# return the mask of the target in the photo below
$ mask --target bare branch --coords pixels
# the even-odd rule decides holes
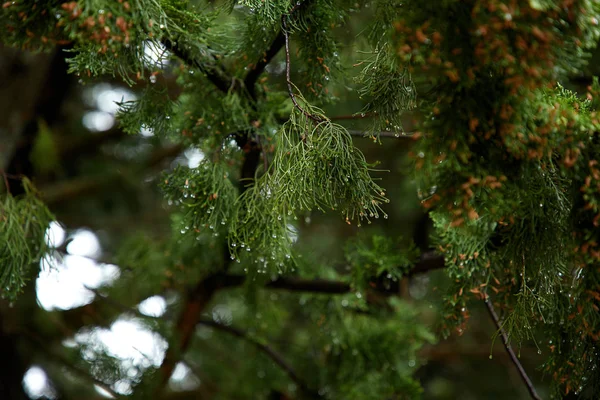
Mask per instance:
[[[301,379],[290,364],[278,353],[271,347],[256,340],[250,337],[247,332],[240,329],[218,323],[211,320],[201,319],[198,324],[215,328],[232,335],[243,339],[249,342],[266,355],[285,371],[290,378],[304,393],[314,397],[318,397],[317,393],[313,390],[309,388],[307,384]]]
[[[541,400],[541,397],[537,393],[531,381],[510,345],[507,334],[503,328],[498,316],[496,313],[491,300],[487,295],[485,301],[485,303],[490,316],[498,330],[505,348],[510,357],[511,360],[517,369],[530,394],[531,398],[535,400]]]

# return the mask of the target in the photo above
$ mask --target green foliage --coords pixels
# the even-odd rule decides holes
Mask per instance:
[[[359,77],[359,81],[364,85],[360,91],[361,97],[368,101],[362,112],[367,113],[376,113],[376,123],[371,126],[371,135],[377,137],[381,131],[394,131],[400,133],[402,126],[403,112],[415,108],[416,104],[416,88],[411,79],[410,74],[406,68],[398,65],[397,60],[391,51],[389,44],[385,43],[373,51],[371,58],[364,61],[365,65]]]
[[[333,381],[339,384],[330,394],[330,398],[361,399],[379,399],[397,395],[402,399],[419,399],[422,391],[418,383],[410,376],[419,365],[417,352],[424,344],[433,343],[434,338],[421,324],[413,324],[418,312],[399,301],[391,301],[390,306],[394,309],[392,314],[380,317],[385,318],[384,322],[373,325],[373,317],[359,314],[348,314],[341,318],[341,326],[332,332],[333,343],[325,348],[331,365],[328,371]]]
[[[371,218],[388,217],[380,206],[387,201],[383,189],[377,185],[369,175],[370,166],[360,151],[353,146],[351,137],[345,128],[328,120],[320,110],[303,101],[306,114],[295,109],[280,131],[274,158],[268,172],[260,177],[255,184],[240,197],[231,229],[230,241],[234,258],[254,249],[253,257],[266,267],[258,269],[263,272],[267,271],[265,262],[272,262],[280,269],[292,255],[292,244],[295,239],[293,223],[301,215],[316,209],[322,211],[335,210],[340,212],[348,224],[355,219],[371,222]],[[323,121],[315,123],[315,118]]]
[[[366,243],[366,239],[362,238],[348,242],[346,249],[346,258],[352,269],[352,276],[353,286],[363,291],[370,279],[382,277],[390,281],[397,281],[407,274],[418,259],[420,252],[412,242],[406,246],[400,246],[404,241],[400,238],[393,239],[377,235],[371,236],[371,243]]]
[[[41,120],[38,123],[38,133],[33,145],[30,157],[32,163],[37,173],[43,176],[57,171],[60,165],[58,150],[51,131],[48,127],[45,121]]]
[[[304,66],[298,68],[305,87],[304,92],[309,94],[309,98],[323,102],[334,99],[328,88],[330,81],[343,76],[339,73],[341,68],[338,53],[338,47],[333,35],[333,28],[343,26],[346,17],[332,0],[316,0],[307,2],[305,9],[290,18],[288,25],[298,38],[298,61]]]
[[[166,91],[162,88],[157,88],[153,86],[147,86],[144,90],[139,100],[128,101],[118,103],[119,107],[118,117],[121,128],[126,132],[130,134],[138,134],[142,128],[150,129],[157,134],[164,135],[171,130],[171,115],[176,109],[176,104],[170,100]]]
[[[440,319],[443,333],[465,332],[472,299],[493,301],[502,316],[502,328],[518,346],[530,339],[547,357],[544,368],[551,377],[554,395],[574,391],[593,396],[600,383],[598,364],[600,325],[600,149],[598,144],[600,84],[595,80],[586,98],[559,85],[582,67],[600,37],[598,1],[445,0],[437,2],[378,0],[373,2],[254,0],[218,5],[178,0],[85,1],[11,2],[2,6],[1,42],[41,50],[69,43],[69,70],[83,78],[110,75],[132,85],[149,81],[135,101],[120,103],[119,124],[126,133],[137,134],[144,127],[152,130],[160,141],[166,139],[199,149],[206,156],[197,168],[175,168],[163,176],[161,186],[171,213],[172,231],[165,237],[134,236],[123,243],[117,257],[123,276],[106,291],[130,306],[153,294],[174,293],[172,312],[186,311],[192,287],[204,289],[208,276],[247,282],[242,291],[215,295],[213,313],[201,308],[196,314],[212,315],[214,324],[204,323],[189,349],[209,378],[223,383],[234,379],[246,382],[241,390],[227,385],[214,398],[273,396],[272,390],[303,396],[293,377],[265,355],[251,362],[231,356],[232,368],[223,368],[221,354],[262,354],[260,345],[271,344],[295,365],[308,386],[327,399],[419,398],[421,389],[413,377],[420,347],[433,341],[417,305],[410,305],[369,285],[378,279],[390,284],[407,276],[421,254],[415,244],[386,234],[393,228],[384,223],[385,234],[347,242],[345,268],[331,265],[306,251],[305,235],[330,235],[311,231],[311,212],[340,213],[342,220],[335,235],[353,235],[355,228],[389,214],[383,208],[388,196],[371,174],[376,171],[354,144],[348,128],[333,122],[319,106],[345,95],[346,74],[338,56],[347,22],[373,5],[373,19],[351,43],[353,52],[362,54],[356,92],[363,102],[355,108],[373,117],[366,129],[373,137],[383,130],[400,134],[409,110],[417,133],[411,146],[419,197],[433,224],[432,246],[445,259],[445,310]],[[4,296],[13,299],[28,275],[28,268],[46,254],[44,234],[51,217],[27,180],[22,198],[4,197],[0,210],[0,284]],[[337,279],[336,298],[310,294],[268,294],[261,286],[310,278]],[[41,123],[31,159],[41,175],[53,171],[59,160],[50,131]],[[82,347],[82,355],[95,351],[102,370],[114,369],[100,377],[113,384],[125,376],[104,350]],[[150,397],[159,371],[148,370],[131,378],[139,398]],[[172,350],[178,345],[177,330],[187,321],[181,313],[175,324],[157,322],[152,328],[170,338]],[[291,44],[290,63],[282,67],[282,30],[286,25]],[[169,64],[154,63],[145,54],[148,49],[169,54]],[[245,334],[233,333],[229,323],[249,329]],[[271,63],[266,73],[256,67],[264,61]],[[231,311],[230,320],[217,311],[226,308]],[[174,76],[181,91],[169,88]],[[288,80],[287,71],[307,98]]]
[[[53,217],[45,204],[40,200],[34,187],[27,178],[23,178],[22,183],[26,194],[16,197],[9,194],[4,195],[0,202],[0,293],[3,298],[14,300],[28,280],[32,276],[31,272],[47,252],[47,244],[45,240],[45,233]]]
[[[309,211],[315,208],[324,211],[328,209],[338,210],[348,222],[355,219],[370,221],[371,218],[379,218],[380,215],[387,216],[380,206],[387,201],[383,189],[373,181],[369,174],[373,166],[367,163],[363,155],[352,143],[352,138],[344,127],[328,120],[320,110],[305,104],[305,111],[322,122],[316,123],[304,113],[295,110],[280,132],[281,137],[273,163],[273,171],[270,177],[276,189],[275,193],[287,207],[287,211]]]
[[[165,177],[162,187],[166,197],[169,201],[179,205],[183,215],[182,220],[181,232],[196,235],[206,232],[207,227],[216,236],[225,229],[232,212],[232,207],[238,194],[229,178],[229,173],[219,162],[210,162],[205,159],[199,166],[191,170],[183,167],[179,167]]]

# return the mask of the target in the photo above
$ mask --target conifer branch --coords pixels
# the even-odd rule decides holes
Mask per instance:
[[[214,321],[202,319],[197,323],[200,325],[212,327],[235,336],[243,339],[250,343],[267,356],[280,367],[281,367],[293,382],[301,389],[303,393],[315,398],[319,397],[315,391],[309,388],[307,384],[300,378],[294,369],[281,355],[268,345],[261,343],[255,339],[251,338],[248,333],[240,329],[218,323]]]
[[[286,43],[286,39],[283,28],[281,29],[265,53],[264,57],[260,59],[248,73],[244,80],[244,85],[247,89],[252,99],[256,97],[254,86],[259,77],[266,67],[285,45]],[[288,17],[297,11],[302,7],[306,6],[310,1],[298,2],[288,13]]]
[[[537,400],[541,400],[541,397],[537,393],[534,386],[510,345],[507,335],[497,314],[496,313],[491,300],[487,295],[484,301],[489,314],[498,330],[505,348],[512,362],[515,366],[528,390],[532,399]]]

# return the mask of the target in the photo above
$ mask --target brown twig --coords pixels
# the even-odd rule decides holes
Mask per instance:
[[[246,340],[270,358],[274,362],[283,369],[293,382],[306,394],[316,398],[318,395],[314,390],[310,389],[306,383],[300,378],[292,366],[277,352],[273,348],[254,339],[249,336],[248,333],[240,329],[218,323],[214,321],[202,319],[197,323],[200,325],[212,327],[240,338]]]
[[[490,316],[495,324],[502,339],[503,344],[512,362],[515,366],[528,390],[532,399],[537,400],[541,400],[541,397],[537,393],[534,386],[510,345],[507,334],[503,328],[498,316],[496,313],[491,300],[488,295],[486,296],[485,303]]]

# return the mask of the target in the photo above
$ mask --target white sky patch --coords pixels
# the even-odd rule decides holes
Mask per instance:
[[[86,229],[76,230],[72,236],[72,240],[67,246],[67,254],[61,259],[54,257],[46,257],[40,262],[41,270],[36,282],[36,291],[39,304],[46,310],[61,309],[69,309],[90,303],[95,295],[85,287],[97,288],[114,280],[119,276],[119,270],[117,266],[109,264],[100,264],[90,257],[98,257],[101,253],[99,241],[94,233]],[[58,223],[52,222],[47,231],[47,240],[64,241],[65,231]]]
[[[168,58],[170,54],[166,49],[162,43],[148,40],[144,42],[144,52],[143,61],[148,67],[153,68],[159,68],[164,69],[169,63]]]
[[[111,325],[110,329],[97,328],[79,333],[75,335],[75,340],[81,344],[87,344],[97,351],[102,351],[104,347],[108,354],[123,361],[127,361],[128,365],[138,366],[145,368],[152,366],[159,367],[162,361],[167,347],[167,341],[156,333],[151,331],[136,319],[120,318]]]
[[[233,320],[233,315],[231,310],[228,306],[223,304],[219,304],[214,307],[212,311],[212,316],[214,321],[218,323],[223,324],[228,326],[232,324]]]
[[[71,255],[76,255],[81,256],[90,257],[94,258],[99,256],[101,252],[100,244],[98,239],[96,235],[91,231],[86,229],[80,229],[75,232],[72,236],[72,240],[67,246],[67,252]]]
[[[142,125],[140,130],[140,134],[145,137],[150,137],[154,136],[154,132],[152,128],[147,127],[144,125]]]
[[[287,231],[289,239],[294,243],[298,240],[298,230],[295,226],[291,224],[287,224]]]
[[[153,317],[160,317],[165,313],[167,305],[166,300],[162,296],[153,296],[148,298],[139,304],[138,307],[139,310],[142,314]]]
[[[125,395],[128,395],[133,393],[132,387],[130,382],[126,380],[120,380],[115,383],[112,387],[117,393]]]
[[[196,148],[188,148],[184,153],[184,154],[188,161],[188,167],[191,168],[196,168],[198,167],[200,163],[204,158],[205,157],[203,152]]]
[[[178,363],[175,368],[169,382],[169,386],[174,390],[183,391],[190,391],[195,389],[200,386],[200,381],[192,372],[188,366],[183,363]]]
[[[50,386],[48,378],[44,370],[38,366],[35,365],[30,367],[24,375],[22,383],[25,391],[31,399],[37,399],[44,396],[51,399],[56,398],[56,394],[52,387]]]
[[[68,254],[61,258],[47,257],[41,261],[41,271],[36,283],[37,296],[40,306],[47,310],[60,309],[69,309],[90,303],[94,298],[94,293],[85,288],[96,288],[109,283],[119,277],[119,268],[114,265],[97,263],[93,258],[101,255],[101,247],[97,237],[91,230],[79,229],[71,235],[72,240],[67,247]],[[87,360],[93,362],[94,352],[105,352],[109,355],[121,360],[124,367],[131,368],[132,373],[138,368],[143,369],[153,366],[158,367],[162,362],[167,346],[166,340],[148,328],[137,319],[121,317],[111,325],[110,329],[102,328],[83,329],[72,338],[63,341],[63,345],[71,348],[84,343],[90,349],[83,355],[91,358]],[[44,395],[53,399],[52,389],[43,370],[38,367],[33,368],[24,376],[23,385],[32,398],[38,398]],[[140,312],[148,315],[159,316],[165,313],[167,302],[162,296],[152,296],[139,305]],[[64,228],[58,222],[52,222],[47,230],[45,239],[55,245],[63,244],[67,235]],[[119,393],[126,395],[131,393],[131,382],[126,379],[115,383],[111,388]],[[98,386],[94,389],[104,397],[113,398],[108,392]]]
[[[85,257],[67,255],[63,257],[63,262],[53,258],[42,261],[42,269],[36,281],[36,291],[39,304],[46,310],[61,309],[65,310],[88,304],[94,299],[95,295],[85,287],[97,288],[116,279],[120,273],[117,266],[109,264],[99,264],[93,260]]]
[[[85,127],[89,130],[93,132],[101,132],[106,131],[110,129],[114,126],[115,122],[115,118],[113,114],[107,112],[101,111],[91,111],[85,113],[82,118],[82,122]]]
[[[64,228],[60,223],[56,221],[52,221],[49,226],[46,230],[45,236],[45,240],[47,245],[54,248],[59,247],[64,243],[66,236],[66,232]]]
[[[133,101],[137,99],[134,93],[124,88],[118,87],[114,87],[109,84],[99,84],[94,87],[92,94],[95,105],[99,110],[110,114],[115,115],[119,108],[118,103],[122,102]]]

